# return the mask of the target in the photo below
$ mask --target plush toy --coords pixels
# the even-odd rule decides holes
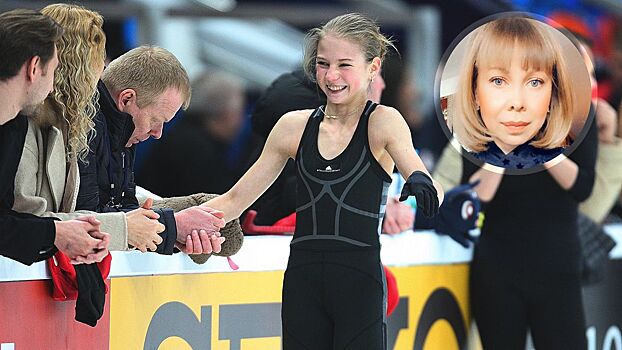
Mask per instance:
[[[417,213],[415,221],[415,229],[434,229],[437,233],[447,235],[466,248],[476,239],[469,234],[469,231],[477,227],[481,206],[480,201],[476,193],[473,189],[478,182],[466,184],[457,186],[445,193],[444,200],[439,209],[439,213],[434,217],[429,219]]]
[[[227,223],[225,227],[220,230],[221,236],[225,238],[220,253],[212,253],[218,256],[229,257],[237,253],[242,246],[244,237],[240,225],[239,219],[235,219]],[[217,197],[217,194],[197,193],[189,196],[173,197],[154,200],[152,208],[171,208],[176,212],[190,207],[202,204],[213,198]],[[212,254],[189,254],[190,258],[197,264],[202,264],[206,262]]]

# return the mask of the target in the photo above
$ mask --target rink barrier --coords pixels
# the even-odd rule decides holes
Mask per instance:
[[[0,350],[43,349],[196,349],[221,350],[280,349],[280,305],[282,280],[289,252],[290,236],[246,237],[241,251],[233,257],[240,269],[232,272],[225,258],[213,257],[205,265],[198,265],[182,254],[166,256],[136,252],[114,252],[105,313],[96,328],[92,328],[73,321],[75,302],[56,302],[51,299],[49,275],[43,262],[29,267],[5,258],[0,259]],[[381,259],[395,273],[400,293],[400,302],[388,321],[387,334],[389,349],[458,349],[467,342],[470,322],[468,300],[468,264],[472,256],[472,249],[464,249],[448,237],[425,231],[382,236]],[[584,289],[588,328],[586,332],[591,349],[619,348],[622,309],[617,292],[622,286],[622,244],[611,251],[606,283]],[[605,228],[618,242],[622,241],[622,225],[612,225]]]

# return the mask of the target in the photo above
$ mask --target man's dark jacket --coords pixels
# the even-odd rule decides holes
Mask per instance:
[[[79,161],[80,179],[80,188],[77,200],[76,210],[88,210],[100,212],[127,211],[139,208],[139,203],[136,197],[136,187],[134,179],[134,160],[136,152],[135,145],[128,148],[125,147],[134,130],[134,126],[131,115],[118,110],[112,97],[101,80],[98,84],[99,100],[99,110],[94,120],[95,124],[95,135],[89,142],[89,153],[85,161]],[[159,221],[167,228],[160,235],[164,239],[155,252],[162,254],[173,254],[177,232],[174,214],[171,209],[154,209],[160,216]]]
[[[24,145],[27,129],[27,120],[25,116],[20,115],[0,127],[0,254],[28,265],[49,258],[58,250],[54,247],[55,233],[54,218],[41,218],[31,214],[19,213],[12,210],[14,199],[14,182]]]

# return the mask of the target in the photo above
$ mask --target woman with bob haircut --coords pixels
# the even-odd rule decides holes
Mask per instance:
[[[510,17],[492,21],[476,29],[472,36],[461,73],[455,98],[455,116],[452,121],[453,130],[461,144],[477,158],[487,163],[501,167],[515,169],[529,168],[546,162],[561,154],[569,143],[568,137],[577,109],[569,68],[560,45],[547,25],[536,20],[522,17]]]
[[[494,143],[503,152],[512,147],[520,149],[517,156],[536,158],[543,166],[543,171],[519,175],[504,174],[510,169],[491,170],[463,160],[461,184],[480,180],[475,189],[481,200],[485,216],[470,268],[470,296],[471,306],[484,349],[525,349],[528,329],[536,349],[585,349],[587,345],[580,270],[581,254],[577,224],[578,204],[589,197],[594,184],[597,146],[597,129],[595,123],[586,122],[585,138],[574,141],[576,147],[570,155],[561,154],[553,161],[545,161],[552,155],[547,153],[565,145],[571,122],[569,115],[578,114],[569,85],[567,70],[550,35],[535,20],[513,15],[484,24],[475,35],[476,51],[470,54],[474,67],[467,76],[471,98],[463,92],[460,108],[472,118],[459,118],[458,129],[463,137],[465,131],[477,136],[467,138],[471,151],[488,152]],[[481,90],[514,90],[509,98],[504,99],[496,95],[485,101]],[[590,92],[588,84],[587,97],[577,93],[577,98],[589,101]],[[511,124],[518,121],[528,124],[522,127]],[[478,102],[481,119],[477,114]]]
[[[392,45],[390,40],[383,35],[374,21],[360,14],[352,13],[336,17],[307,33],[304,58],[305,71],[327,97],[326,105],[315,109],[292,111],[280,118],[270,133],[261,156],[240,180],[225,194],[204,204],[224,212],[226,221],[236,218],[272,184],[290,158],[295,160],[297,172],[296,227],[290,246],[289,260],[283,283],[282,302],[282,338],[284,350],[303,349],[375,350],[386,349],[386,289],[380,257],[379,235],[393,169],[396,165],[401,173],[410,175],[404,186],[400,201],[413,194],[417,200],[418,210],[428,216],[436,215],[443,194],[442,189],[434,183],[414,149],[409,129],[402,115],[395,109],[368,101],[368,90],[379,73],[384,56]]]

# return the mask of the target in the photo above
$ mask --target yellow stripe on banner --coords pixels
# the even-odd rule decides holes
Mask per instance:
[[[424,343],[424,349],[445,349],[449,350],[454,349],[459,350],[460,348],[455,337],[453,336],[454,332],[449,323],[445,320],[439,320],[434,324],[429,333],[429,334]]]
[[[159,347],[159,349],[166,349],[187,350],[193,350],[191,346],[184,340],[178,337],[170,337],[163,341]]]
[[[283,271],[269,271],[171,275],[118,278],[112,279],[110,320],[111,349],[124,350],[128,349],[171,350],[201,349],[216,350],[271,350],[280,348],[280,306]],[[396,277],[402,302],[393,314],[401,313],[405,321],[393,322],[394,336],[389,342],[395,350],[417,349],[434,350],[451,350],[459,348],[456,333],[468,333],[469,315],[467,290],[468,284],[468,265],[464,264],[398,267],[390,268]]]
[[[445,302],[440,309],[433,310],[437,313],[424,315],[422,313],[426,305],[432,302],[431,296],[438,294],[439,289],[446,289],[455,300],[459,308],[462,324],[467,334],[470,321],[470,311],[468,305],[468,276],[469,266],[465,264],[415,266],[390,268],[397,280],[400,297],[408,297],[409,328],[400,331],[394,346],[394,350],[413,350],[415,344],[416,330],[423,318],[432,316],[432,326],[426,334],[422,333],[417,335],[424,340],[424,350],[450,350],[459,349],[455,333],[453,329],[444,317],[448,317],[451,310]],[[435,317],[439,319],[434,321]]]
[[[248,304],[280,303],[283,271],[271,272],[243,272],[134,277],[112,279],[111,296],[111,323],[110,330],[111,336],[110,349],[126,350],[131,349],[144,349],[148,329],[157,310],[166,303],[177,302],[183,304],[189,308],[197,319],[196,323],[200,318],[202,306],[211,306],[211,322],[207,328],[211,330],[211,346],[210,350],[230,350],[230,340],[219,340],[219,306],[227,305]],[[241,340],[242,349],[279,349],[280,338],[259,338]],[[191,349],[187,342],[180,339],[168,339],[158,349]],[[276,314],[274,319],[260,321],[271,323],[280,329],[280,314]],[[167,320],[171,328],[186,319],[179,320],[172,317]],[[209,339],[210,334],[196,336],[192,339],[204,340]],[[246,343],[258,346],[246,347]],[[180,326],[190,328],[191,325]]]

